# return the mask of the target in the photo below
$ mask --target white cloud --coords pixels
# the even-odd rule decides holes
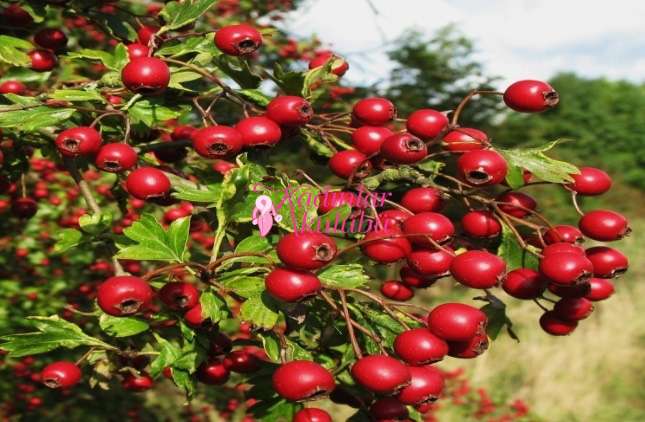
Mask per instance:
[[[490,73],[502,76],[505,82],[523,78],[546,78],[558,71],[571,70],[586,76],[604,76],[642,81],[645,62],[640,56],[645,49],[645,2],[629,0],[615,0],[609,4],[597,1],[569,0],[564,1],[546,0],[371,0],[380,14],[375,16],[366,0],[311,0],[308,7],[292,14],[285,22],[286,28],[302,36],[316,34],[341,54],[347,54],[352,68],[346,77],[355,82],[373,82],[388,75],[389,64],[384,52],[384,42],[396,39],[406,28],[415,27],[429,33],[449,23],[454,23],[467,35],[475,40],[479,58]]]

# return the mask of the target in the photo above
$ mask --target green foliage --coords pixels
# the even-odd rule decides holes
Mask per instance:
[[[173,221],[167,231],[160,225],[154,216],[145,214],[136,222],[131,227],[124,229],[125,240],[121,239],[118,245],[119,251],[117,255],[120,259],[143,260],[153,260],[175,262],[184,262],[187,257],[187,246],[188,234],[190,223],[190,217],[185,217]]]

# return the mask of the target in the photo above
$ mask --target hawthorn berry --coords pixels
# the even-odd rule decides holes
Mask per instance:
[[[400,270],[399,274],[402,282],[405,285],[412,288],[424,288],[428,287],[434,283],[439,278],[433,278],[421,275],[408,266],[403,266]]]
[[[539,265],[539,269],[541,273],[554,283],[565,286],[579,284],[587,281],[593,275],[593,265],[584,255],[568,252],[561,252],[547,255],[542,258]]]
[[[620,276],[627,271],[629,265],[627,257],[617,250],[613,248],[601,246],[588,248],[585,252],[586,257],[592,262],[594,277],[605,278],[612,278]]]
[[[262,36],[260,32],[252,26],[245,24],[237,24],[223,27],[215,33],[214,41],[217,48],[227,55],[236,56],[246,56],[251,54],[257,50],[262,44]]]
[[[148,25],[141,25],[137,31],[138,39],[139,43],[144,44],[142,45],[149,46],[150,42],[156,35],[159,30],[157,27]]]
[[[423,212],[431,212],[439,210],[442,207],[443,203],[442,193],[438,189],[430,187],[418,187],[408,190],[403,196],[400,202],[403,207],[415,214]]]
[[[230,371],[226,368],[223,362],[219,361],[214,361],[208,362],[208,361],[201,364],[197,370],[197,377],[199,381],[205,384],[212,385],[220,385],[225,384],[228,380],[230,375]]]
[[[448,353],[448,344],[442,339],[433,334],[426,328],[415,328],[404,331],[395,338],[393,345],[395,353],[404,361],[409,365],[418,366],[433,363],[442,360],[444,356]]]
[[[332,422],[332,419],[329,413],[322,409],[309,407],[310,408],[304,408],[298,411],[294,416],[292,422]]]
[[[417,405],[428,402],[436,401],[442,393],[444,386],[444,378],[440,370],[431,366],[421,366],[417,367],[408,367],[411,377],[410,384],[402,389],[396,398],[402,403],[409,405]]]
[[[38,206],[37,202],[33,199],[28,197],[21,197],[12,199],[11,204],[11,211],[13,215],[19,218],[24,219],[28,219],[32,217],[36,214],[38,210]]]
[[[386,98],[376,97],[372,97],[359,100],[353,107],[352,112],[353,117],[359,121],[364,125],[377,126],[382,126],[393,120],[396,116],[396,109],[393,103]]]
[[[186,311],[184,315],[184,319],[190,326],[197,327],[201,326],[205,323],[207,319],[203,314],[202,307],[200,302],[193,307]]]
[[[505,178],[507,173],[508,167],[504,158],[497,152],[490,150],[476,150],[466,152],[458,159],[457,164],[458,173],[463,180],[475,186],[487,186],[501,183]]]
[[[414,296],[414,292],[411,288],[400,282],[394,280],[390,280],[383,283],[380,288],[382,295],[390,299],[398,301],[406,301],[410,299]]]
[[[50,364],[43,368],[40,374],[40,379],[44,385],[50,388],[68,388],[77,384],[80,380],[82,376],[81,370],[75,363],[67,361],[58,361]]]
[[[236,129],[228,126],[220,125],[194,130],[190,135],[193,147],[198,154],[206,158],[222,158],[234,155],[241,151],[243,144],[242,134]]]
[[[31,69],[35,71],[42,72],[50,71],[55,67],[57,63],[57,59],[56,55],[52,52],[48,50],[36,49],[28,53],[31,61]]]
[[[469,305],[458,303],[445,303],[435,307],[427,317],[427,325],[431,332],[437,336],[447,341],[469,341],[477,334],[485,329],[487,322],[487,317],[482,311]]]
[[[484,353],[488,349],[489,341],[486,331],[482,330],[469,340],[465,341],[448,341],[448,356],[463,359],[473,359]]]
[[[591,287],[589,281],[582,283],[568,286],[560,285],[550,282],[547,285],[547,289],[552,293],[557,296],[562,298],[569,297],[574,298],[585,297],[591,291]]]
[[[0,94],[9,94],[24,95],[26,91],[26,87],[21,81],[15,80],[8,80],[0,83]]]
[[[280,125],[289,126],[300,126],[309,122],[314,114],[311,104],[303,98],[298,96],[278,96],[272,100],[267,106],[266,113],[267,117]]]
[[[371,392],[379,394],[392,394],[397,392],[410,383],[410,373],[408,367],[400,361],[387,355],[370,355],[358,359],[351,369],[351,374],[355,381]]]
[[[370,162],[364,154],[356,150],[344,150],[336,153],[329,159],[329,167],[334,174],[340,178],[349,179],[350,177],[363,178],[369,175],[372,166]]]
[[[547,83],[542,81],[532,80],[522,80],[514,83],[509,86],[504,93],[503,99],[508,107],[516,111],[529,113],[540,112],[544,111],[557,105],[559,101],[559,94]]]
[[[609,190],[612,185],[612,180],[608,174],[602,170],[592,167],[580,167],[580,173],[571,175],[574,180],[571,184],[567,185],[568,188],[580,195],[591,196],[601,195]]]
[[[75,127],[65,130],[58,135],[55,141],[55,144],[59,152],[63,155],[68,157],[72,157],[93,155],[98,151],[101,146],[102,141],[100,133],[95,130],[94,128],[81,126],[82,127]]]
[[[410,164],[415,163],[425,158],[427,154],[427,146],[422,140],[408,133],[396,133],[385,139],[381,145],[380,152],[383,157],[389,161],[396,164]]]
[[[477,238],[492,238],[496,237],[500,234],[502,229],[501,224],[494,214],[488,211],[471,211],[464,215],[461,221],[462,227],[466,235]]]
[[[61,50],[65,48],[67,44],[67,38],[64,32],[59,29],[55,28],[45,28],[35,33],[34,39],[35,43],[44,48],[52,50],[57,51]]]
[[[455,153],[463,153],[469,151],[485,149],[491,143],[486,133],[480,130],[472,128],[456,128],[445,135],[442,140],[442,147],[446,150]]]
[[[527,268],[518,268],[507,273],[502,282],[502,287],[506,293],[515,298],[528,300],[540,297],[546,288],[547,282],[537,271]]]
[[[456,256],[452,261],[450,268],[450,272],[455,279],[462,284],[469,287],[484,289],[493,287],[499,284],[506,272],[506,264],[502,258],[486,251],[475,250],[471,250]]]
[[[97,299],[99,307],[107,314],[115,316],[122,316],[134,314],[142,310],[149,305],[153,297],[153,292],[149,284],[144,280],[138,277],[132,276],[115,276],[109,278],[99,285],[97,292]]]
[[[288,400],[295,401],[307,400],[322,395],[326,395],[333,391],[336,385],[332,374],[326,369],[320,365],[314,362],[305,360],[296,360],[282,364],[272,375],[273,386],[276,392],[282,397]]]
[[[569,321],[578,321],[587,318],[592,312],[594,308],[592,302],[585,298],[562,298],[554,305],[553,312],[560,318]]]
[[[267,292],[276,298],[286,302],[297,302],[309,296],[315,295],[322,287],[319,279],[311,272],[294,269],[284,268],[276,268],[268,274],[265,280],[265,285]]]
[[[343,76],[349,68],[349,64],[342,58],[336,55],[331,52],[325,51],[327,52],[319,52],[314,58],[309,61],[308,68],[313,69],[324,66],[331,60],[334,60],[331,64],[331,72],[339,77]]]
[[[370,232],[366,235],[361,246],[362,253],[373,260],[382,263],[388,263],[395,262],[406,257],[411,252],[412,248],[409,241],[403,235],[399,229],[394,227],[386,229],[378,230]]]
[[[257,116],[255,117],[248,117],[241,120],[236,124],[235,128],[239,131],[242,136],[243,144],[245,147],[254,146],[272,146],[276,144],[281,140],[282,132],[279,125],[269,118],[261,116]]]
[[[551,335],[558,336],[562,336],[567,335],[574,331],[578,324],[578,321],[571,321],[560,318],[554,311],[547,311],[541,316],[539,321],[540,325],[544,331]]]
[[[33,19],[29,13],[16,3],[12,3],[6,6],[2,12],[2,16],[4,20],[9,26],[20,27],[24,27],[33,24]]]
[[[102,170],[108,172],[115,173],[130,169],[134,167],[138,160],[137,152],[130,145],[123,143],[110,143],[101,147],[96,157],[95,162],[96,166]]]
[[[230,338],[224,334],[218,331],[210,338],[209,351],[210,356],[217,356],[225,354],[230,352],[232,348],[232,342]]]
[[[567,225],[555,225],[546,231],[543,236],[545,242],[548,245],[556,243],[563,242],[574,244],[584,241],[582,233],[579,229],[573,226]]]
[[[442,133],[448,126],[448,118],[441,112],[431,109],[419,109],[410,114],[406,122],[406,128],[408,132],[422,139],[431,139],[436,137]]]
[[[598,241],[611,241],[618,240],[628,235],[631,230],[625,217],[620,214],[613,211],[603,210],[594,210],[583,215],[579,221],[579,228],[585,236]]]
[[[396,209],[389,209],[391,210],[386,210],[378,214],[379,219],[384,228],[389,228],[393,227],[396,228],[400,228],[403,222],[409,218],[412,214],[408,212]]]
[[[131,60],[122,70],[121,76],[123,83],[130,91],[141,94],[158,94],[164,91],[168,86],[170,79],[170,72],[167,64],[161,59],[154,57],[141,57]]]
[[[285,235],[281,238],[276,247],[278,256],[283,263],[289,267],[304,270],[314,270],[322,267],[334,259],[337,252],[337,248],[333,239],[326,235],[318,232],[308,232],[300,233],[296,232]]]
[[[614,285],[609,279],[596,278],[589,279],[590,291],[585,295],[585,298],[592,301],[599,301],[607,299],[613,294],[615,290]]]
[[[361,126],[354,131],[351,136],[354,147],[359,151],[368,156],[375,154],[379,152],[384,141],[389,137],[393,135],[393,133],[388,127],[374,126]]]
[[[521,192],[508,192],[501,195],[497,198],[500,210],[507,214],[518,218],[522,218],[530,214],[537,206],[537,202],[530,196]]]
[[[190,309],[199,303],[199,291],[193,284],[184,282],[171,282],[164,285],[160,290],[158,295],[162,302],[170,309],[177,311]]]
[[[438,278],[443,277],[449,274],[450,267],[454,257],[454,252],[449,248],[445,248],[441,249],[420,249],[414,250],[408,255],[407,260],[408,265],[416,272],[422,276],[432,278]]]
[[[405,405],[399,400],[393,397],[382,397],[373,402],[369,409],[369,414],[374,421],[391,421],[408,420],[409,412]]]
[[[555,253],[566,252],[576,253],[584,256],[585,251],[582,247],[576,244],[569,243],[563,242],[558,242],[556,243],[552,243],[545,246],[542,250],[542,255],[547,256]]]
[[[409,239],[415,245],[423,247],[433,247],[438,243],[444,243],[452,238],[454,234],[454,227],[449,218],[442,214],[431,212],[422,212],[410,217],[403,222],[403,231],[406,235],[410,235]]]
[[[224,359],[224,364],[230,371],[243,374],[248,374],[256,372],[261,368],[262,362],[256,355],[249,351],[243,349],[241,350],[236,350],[229,353]]]
[[[136,59],[150,56],[150,49],[145,45],[137,43],[127,44],[127,48],[129,60],[132,60]]]
[[[140,392],[146,391],[154,387],[154,382],[152,378],[147,374],[142,372],[141,374],[135,375],[129,372],[124,377],[121,384],[124,389],[129,391]]]
[[[144,200],[156,198],[162,198],[168,195],[171,186],[168,177],[162,171],[152,167],[140,167],[129,174],[126,180],[126,188],[129,194],[138,199]]]

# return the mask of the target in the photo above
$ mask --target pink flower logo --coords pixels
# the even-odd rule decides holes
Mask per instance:
[[[278,222],[282,221],[282,216],[276,212],[275,208],[270,197],[266,195],[260,195],[255,202],[255,207],[252,213],[252,224],[258,226],[261,236],[266,236],[269,232],[273,225],[274,220]]]

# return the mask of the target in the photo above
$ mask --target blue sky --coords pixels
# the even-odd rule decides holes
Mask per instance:
[[[308,0],[307,6],[289,16],[285,21],[285,28],[301,36],[316,34],[340,54],[347,54],[352,67],[346,76],[352,82],[374,82],[388,74],[389,64],[384,52],[384,42],[396,39],[406,28],[413,27],[429,33],[446,24],[453,23],[476,42],[477,56],[490,74],[501,76],[504,84],[514,80],[528,78],[545,79],[559,71],[572,70],[585,76],[605,76],[613,79],[624,78],[638,82],[645,80],[645,3],[637,0],[614,0],[610,2],[568,0],[370,0],[380,14],[373,13],[367,0]],[[369,54],[355,53],[369,50]]]

